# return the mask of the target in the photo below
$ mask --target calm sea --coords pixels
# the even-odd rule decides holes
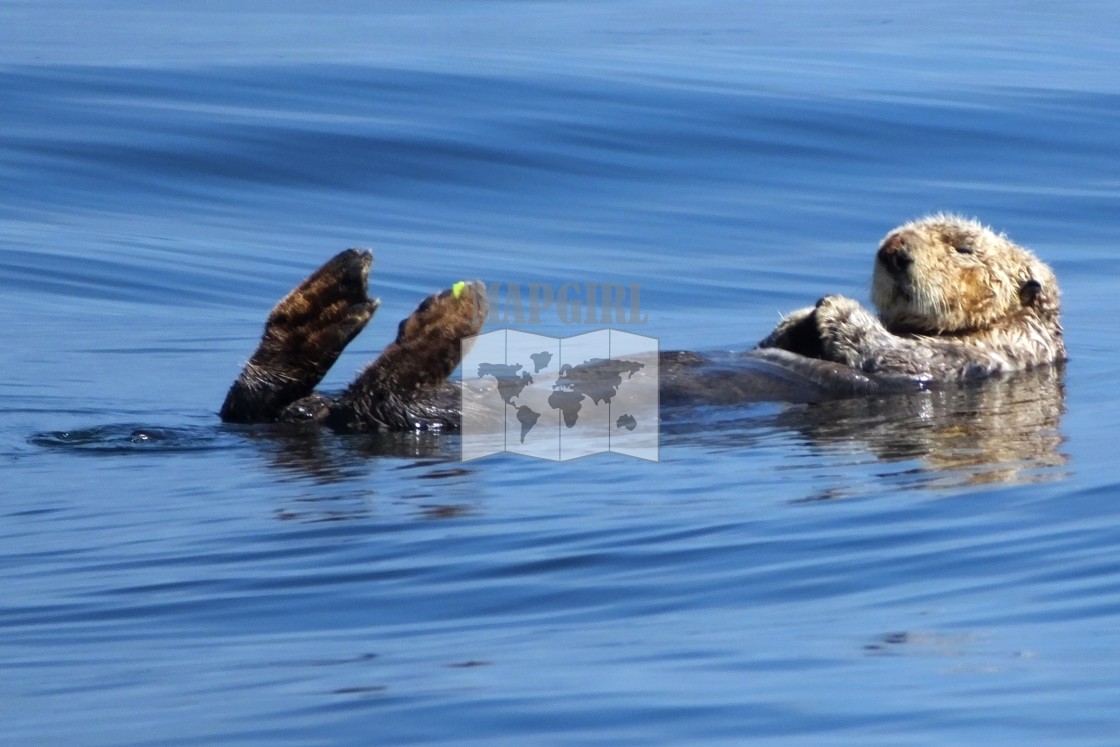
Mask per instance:
[[[1120,735],[1120,340],[1116,310],[1120,265],[1120,7],[1112,2],[744,2],[431,0],[367,2],[0,1],[0,637],[0,743],[16,745],[786,745],[1115,744]],[[560,464],[507,455],[462,463],[457,436],[345,437],[221,425],[215,413],[275,301],[325,258],[350,245],[373,248],[379,315],[330,373],[325,388],[340,388],[377,353],[421,296],[457,281],[639,284],[646,333],[668,348],[741,349],[766,334],[782,313],[834,292],[865,300],[875,244],[893,225],[938,210],[975,216],[1045,257],[1062,279],[1071,361],[1066,371],[946,394],[801,408],[773,404],[663,412],[660,463],[607,454]],[[530,332],[568,336],[585,330],[546,315]]]

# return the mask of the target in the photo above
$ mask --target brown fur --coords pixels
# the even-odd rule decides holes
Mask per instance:
[[[477,335],[488,312],[484,286],[480,283],[463,284],[457,294],[452,289],[430,296],[400,324],[397,337],[337,400],[313,391],[350,341],[367,325],[380,303],[367,296],[368,274],[373,260],[370,252],[350,249],[332,258],[280,301],[270,313],[259,346],[230,389],[220,413],[223,420],[234,422],[319,420],[339,429],[400,428],[450,424],[454,414],[440,398],[442,385],[461,360],[461,338]]]
[[[275,420],[288,404],[311,393],[347,345],[369,322],[380,303],[367,297],[367,282],[373,256],[368,252],[350,249],[335,256],[284,297],[272,310],[267,320],[260,344],[229,391],[220,413],[224,421],[253,422]]]
[[[477,281],[463,286],[459,294],[446,290],[425,299],[414,313],[400,323],[396,339],[386,347],[378,359],[364,370],[331,409],[330,425],[348,430],[359,430],[381,426],[397,429],[415,428],[429,424],[435,410],[430,400],[461,361],[463,339],[478,334],[489,310],[483,284]]]
[[[961,381],[1065,361],[1059,293],[1054,273],[1031,253],[975,222],[941,214],[902,225],[886,236],[877,253],[871,293],[879,316],[847,297],[829,296],[788,316],[759,346],[734,365],[705,373],[702,355],[663,355],[662,401],[673,401],[675,391],[691,401],[743,401],[771,398],[804,401],[899,390],[927,383]],[[228,393],[220,414],[227,421],[314,420],[340,430],[399,429],[457,426],[460,416],[458,392],[445,381],[461,360],[463,338],[478,334],[488,311],[484,287],[478,282],[430,296],[399,327],[397,337],[337,400],[312,391],[342,351],[368,322],[379,304],[366,296],[371,255],[350,249],[329,261],[278,303],[269,316],[260,345]]]
[[[976,222],[943,215],[905,224],[891,232],[883,241],[873,269],[871,296],[884,325],[895,334],[965,334],[1023,323],[1029,316],[1047,324],[1057,320],[1059,304],[1058,284],[1051,270],[1030,252]],[[911,263],[900,271],[891,269],[907,262]]]
[[[778,348],[842,364],[879,376],[902,376],[933,381],[970,379],[1064,361],[1066,356],[1060,319],[1060,295],[1054,273],[1030,252],[974,221],[946,215],[938,215],[902,225],[887,235],[877,253],[872,282],[872,299],[878,310],[878,318],[852,300],[839,296],[822,297],[815,308],[798,310],[785,319],[759,346]]]

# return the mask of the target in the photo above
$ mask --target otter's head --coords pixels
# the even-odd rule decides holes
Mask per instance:
[[[999,323],[1029,317],[1058,329],[1059,293],[1053,272],[1030,252],[975,221],[947,215],[936,215],[900,226],[887,235],[877,252],[870,294],[884,325],[892,332],[934,335],[974,332],[993,327]]]

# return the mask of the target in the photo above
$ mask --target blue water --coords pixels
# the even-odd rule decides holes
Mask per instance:
[[[788,2],[770,8],[735,2],[324,2],[174,3],[13,0],[0,3],[0,466],[0,703],[0,743],[78,745],[205,744],[787,744],[792,745],[1113,744],[1120,729],[1120,481],[1116,471],[1120,335],[1115,324],[1120,184],[1120,11],[1114,3]],[[940,209],[978,217],[1046,258],[1062,279],[1071,362],[1063,375],[1002,382],[973,391],[811,408],[770,404],[665,413],[659,464],[606,455],[556,465],[507,455],[461,464],[457,437],[407,434],[372,439],[220,425],[215,413],[275,301],[318,264],[347,245],[373,247],[379,315],[330,373],[325,388],[342,387],[383,345],[420,297],[465,276],[506,283],[639,283],[647,333],[667,348],[734,349],[754,343],[786,312],[831,291],[865,300],[874,246],[894,224]],[[531,332],[567,336],[584,330],[546,316]]]

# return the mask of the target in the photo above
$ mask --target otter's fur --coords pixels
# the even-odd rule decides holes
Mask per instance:
[[[660,358],[660,401],[665,404],[689,402],[723,403],[768,400],[805,402],[881,393],[971,380],[1065,361],[1059,291],[1053,272],[1032,253],[976,222],[943,213],[902,225],[885,236],[876,255],[871,294],[878,316],[843,296],[825,296],[813,307],[793,312],[752,351],[722,359],[690,353],[664,353]],[[220,414],[224,420],[238,422],[313,420],[341,430],[440,428],[458,426],[463,405],[457,390],[445,381],[461,360],[461,340],[479,333],[488,308],[483,284],[457,283],[454,288],[429,297],[399,326],[397,338],[336,400],[313,391],[347,344],[367,325],[379,304],[366,296],[371,253],[350,249],[334,257],[278,303],[269,316],[260,345],[230,389]]]
[[[484,285],[463,282],[425,299],[413,313],[399,324],[397,338],[364,370],[338,399],[313,391],[346,346],[371,319],[380,302],[367,296],[368,274],[372,264],[372,253],[351,248],[335,256],[283,298],[269,314],[260,344],[229,391],[219,414],[227,422],[317,421],[339,430],[400,429],[458,426],[458,395],[445,390],[446,379],[460,362],[463,338],[478,334],[488,310]]]
[[[761,349],[775,348],[838,364],[882,379],[903,378],[921,381],[963,381],[1065,361],[1066,355],[1060,318],[1060,295],[1054,272],[1029,251],[975,221],[942,214],[900,225],[883,239],[875,259],[871,295],[878,317],[849,298],[826,295],[814,307],[793,312],[757,347]]]

